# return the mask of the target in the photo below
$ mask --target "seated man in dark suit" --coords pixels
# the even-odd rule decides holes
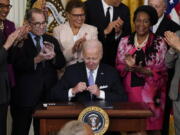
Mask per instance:
[[[117,101],[124,101],[126,100],[126,96],[124,92],[124,90],[121,84],[120,78],[116,70],[112,67],[108,65],[102,64],[100,62],[101,59],[103,54],[102,45],[100,41],[96,40],[88,40],[83,44],[83,48],[82,53],[84,61],[83,63],[78,63],[71,66],[67,67],[61,81],[59,81],[57,85],[53,88],[54,94],[54,98],[58,101],[77,101],[81,102],[94,100],[93,101],[103,100],[112,102]]]

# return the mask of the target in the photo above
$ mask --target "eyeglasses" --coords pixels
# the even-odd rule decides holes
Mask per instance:
[[[81,18],[85,17],[85,14],[70,14],[74,17],[77,18],[81,17]]]
[[[8,4],[10,5],[7,5],[0,3],[0,9],[7,8],[7,9],[11,9],[12,7],[12,5]]]
[[[48,23],[45,21],[43,22],[31,22],[31,25],[32,23],[35,27],[39,27],[44,26]]]

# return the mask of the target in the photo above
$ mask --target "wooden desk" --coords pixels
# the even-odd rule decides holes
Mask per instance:
[[[145,130],[145,122],[146,118],[152,116],[152,112],[147,108],[145,104],[141,103],[114,103],[113,105],[113,109],[105,109],[109,116],[110,120],[109,131],[141,131]],[[57,131],[67,122],[74,119],[77,119],[80,113],[85,107],[82,105],[76,103],[68,104],[70,105],[66,105],[50,106],[46,107],[48,108],[37,109],[34,114],[33,116],[40,119],[40,135],[47,135],[51,132],[53,131]]]

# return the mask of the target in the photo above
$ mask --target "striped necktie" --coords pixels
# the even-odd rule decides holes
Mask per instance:
[[[40,36],[36,36],[34,39],[36,40],[36,49],[38,53],[41,51],[40,40]]]

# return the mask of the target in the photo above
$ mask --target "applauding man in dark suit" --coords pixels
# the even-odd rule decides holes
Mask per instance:
[[[103,54],[102,43],[97,40],[87,40],[83,45],[82,55],[83,55],[84,62],[75,64],[66,68],[66,70],[62,79],[53,90],[55,93],[55,99],[58,101],[77,101],[81,102],[86,101],[95,101],[99,100],[112,101],[124,101],[126,98],[124,91],[121,84],[120,79],[116,70],[110,66],[103,64],[100,63]]]
[[[122,3],[121,4],[121,0],[87,0],[85,4],[86,4],[86,23],[94,26],[98,28],[98,39],[102,42],[103,46],[103,55],[102,62],[114,66],[115,62],[115,59],[117,51],[118,44],[121,37],[129,35],[131,33],[130,18],[130,12],[127,6]]]
[[[32,118],[32,114],[35,108],[40,102],[49,101],[48,98],[50,91],[51,87],[57,82],[57,69],[61,69],[65,64],[65,60],[63,55],[59,47],[59,44],[57,40],[51,36],[45,34],[46,26],[46,22],[45,17],[42,11],[38,9],[31,9],[27,14],[27,19],[30,30],[25,39],[19,42],[13,51],[13,65],[15,70],[16,80],[17,81],[15,89],[12,93],[12,98],[11,109],[13,121],[13,125],[12,134],[15,135],[28,135],[29,130]],[[39,133],[35,132],[35,135]],[[36,129],[36,125],[34,128]]]

